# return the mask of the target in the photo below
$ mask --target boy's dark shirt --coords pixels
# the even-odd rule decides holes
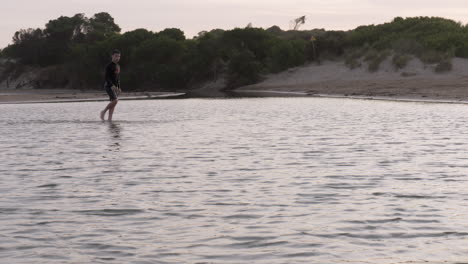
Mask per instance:
[[[105,86],[108,87],[115,86],[120,88],[120,66],[117,64],[113,62],[111,62],[106,66],[105,71]]]

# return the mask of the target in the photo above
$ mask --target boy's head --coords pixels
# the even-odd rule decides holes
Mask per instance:
[[[115,63],[119,62],[121,56],[121,52],[119,50],[115,49],[112,52],[112,61]]]

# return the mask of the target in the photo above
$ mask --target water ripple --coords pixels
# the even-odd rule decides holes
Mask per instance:
[[[100,210],[90,210],[72,211],[75,213],[87,215],[107,216],[113,216],[132,215],[138,214],[144,212],[144,210],[134,209],[104,209]]]

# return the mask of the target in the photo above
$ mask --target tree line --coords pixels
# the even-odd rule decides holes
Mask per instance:
[[[126,90],[165,90],[186,89],[217,78],[226,78],[228,89],[257,82],[264,74],[275,73],[311,62],[320,62],[327,59],[350,58],[350,63],[355,59],[390,50],[400,56],[399,64],[403,56],[415,56],[428,63],[434,60],[456,56],[468,58],[468,30],[467,26],[448,19],[433,17],[397,18],[386,24],[362,26],[348,31],[329,31],[322,29],[299,31],[284,31],[276,26],[266,29],[248,27],[229,30],[218,29],[200,32],[196,37],[188,40],[181,29],[170,28],[157,32],[139,29],[123,33],[110,14],[103,12],[89,18],[82,14],[77,14],[72,17],[63,16],[49,21],[44,28],[18,30],[13,37],[13,43],[2,50],[0,55],[16,62],[11,68],[28,66],[52,69],[55,75],[55,86],[70,85],[77,88],[88,88],[95,89],[102,85],[103,68],[109,60],[109,52],[114,49],[119,49],[123,53],[121,64],[125,70],[121,80]]]

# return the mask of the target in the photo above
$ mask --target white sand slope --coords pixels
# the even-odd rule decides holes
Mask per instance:
[[[372,73],[367,70],[367,65],[351,70],[341,61],[326,61],[320,65],[314,64],[296,68],[277,74],[269,75],[263,82],[239,88],[238,91],[265,91],[296,92],[314,95],[372,96],[380,96],[404,98],[426,98],[435,99],[468,100],[468,59],[453,58],[453,70],[445,73],[434,73],[435,65],[425,65],[417,59],[411,60],[405,68],[397,71],[388,58],[380,66],[377,72]]]

